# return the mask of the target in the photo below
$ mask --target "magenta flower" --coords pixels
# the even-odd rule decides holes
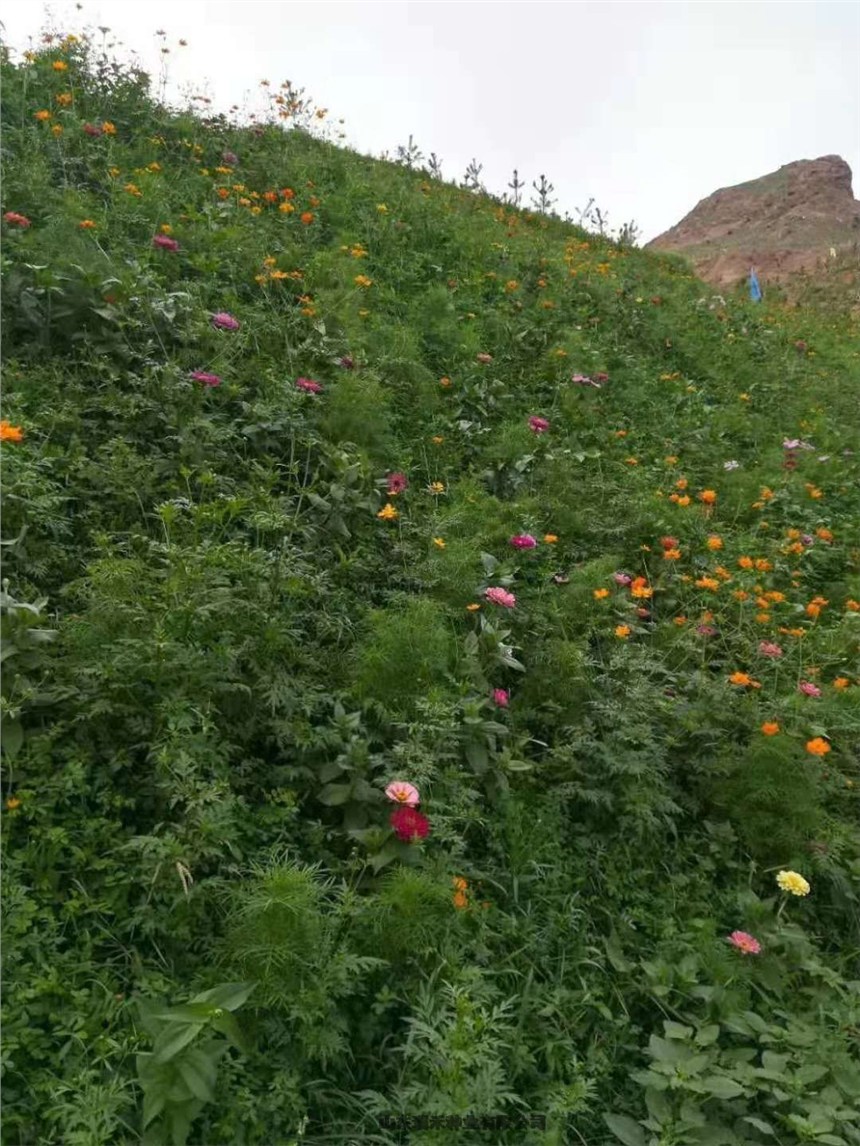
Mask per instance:
[[[420,797],[418,789],[410,783],[405,781],[396,780],[389,783],[385,790],[385,794],[389,799],[398,804],[410,807],[414,807],[418,805],[420,801]]]
[[[500,587],[490,587],[485,590],[485,598],[491,602],[505,608],[513,608],[516,604],[516,599],[515,595]]]
[[[761,641],[758,646],[758,650],[761,655],[771,658],[779,658],[783,656],[783,650],[778,644],[767,641]]]
[[[216,387],[220,385],[222,381],[221,377],[216,374],[203,371],[194,371],[189,375],[193,380],[200,383],[205,386],[210,387]]]
[[[509,704],[509,693],[507,690],[500,688],[495,688],[492,693],[492,699],[495,705],[500,708],[507,708]]]
[[[155,248],[165,250],[172,252],[177,252],[180,248],[179,242],[167,235],[159,234],[152,239],[152,246]]]
[[[351,356],[345,355],[339,359],[339,364],[342,368],[350,370],[355,369],[355,361]]]
[[[429,834],[430,826],[429,820],[420,812],[410,806],[400,806],[391,813],[390,823],[400,841],[412,843],[424,838]]]
[[[820,698],[822,694],[821,689],[812,682],[808,681],[801,681],[798,687],[798,691],[803,694],[815,698]]]
[[[214,328],[229,331],[235,331],[239,329],[240,325],[239,321],[229,313],[225,312],[217,312],[211,316],[211,322]]]
[[[703,623],[696,626],[696,633],[705,637],[712,637],[718,635],[718,629],[711,625]]]
[[[758,955],[761,951],[761,946],[758,940],[748,933],[737,930],[731,933],[727,938],[728,942],[741,952],[744,955]]]
[[[534,433],[541,434],[549,430],[550,424],[548,420],[539,416],[530,416],[528,419],[528,424],[530,428]]]
[[[406,490],[409,484],[407,476],[401,472],[393,472],[387,475],[387,491],[389,495],[396,495]]]
[[[534,549],[537,545],[537,541],[530,533],[512,536],[509,543],[514,547],[518,549]]]
[[[319,382],[305,378],[298,378],[296,381],[296,387],[301,390],[310,393],[322,393],[323,387]]]
[[[616,571],[612,576],[616,584],[624,587],[629,586],[632,582],[632,577],[628,574],[622,571]]]

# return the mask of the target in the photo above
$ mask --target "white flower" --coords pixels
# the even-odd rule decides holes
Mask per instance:
[[[729,460],[725,462],[724,461],[723,466],[724,470],[728,471],[732,471],[737,469],[740,467],[740,463],[736,460]]]

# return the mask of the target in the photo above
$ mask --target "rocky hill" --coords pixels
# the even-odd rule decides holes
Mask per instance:
[[[736,284],[754,264],[762,281],[790,285],[801,272],[804,278],[824,278],[835,273],[849,288],[858,281],[858,251],[860,247],[860,202],[853,197],[851,167],[839,156],[831,155],[812,160],[798,160],[758,179],[717,191],[703,200],[675,226],[648,244],[650,248],[681,253],[691,260],[698,275],[713,285],[724,287]]]

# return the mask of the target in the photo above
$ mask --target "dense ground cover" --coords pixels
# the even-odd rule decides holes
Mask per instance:
[[[860,1143],[860,829],[860,431],[860,336],[848,318],[712,296],[676,259],[654,257],[322,141],[280,122],[243,128],[161,108],[140,76],[92,56],[85,41],[62,40],[3,70],[4,906],[3,1141],[11,1146],[152,1143],[516,1143],[731,1144]],[[312,114],[291,89],[272,91],[287,124]]]

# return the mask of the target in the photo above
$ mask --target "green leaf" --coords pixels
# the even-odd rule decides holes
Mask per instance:
[[[693,1033],[693,1028],[670,1021],[664,1021],[664,1031],[666,1038],[678,1040],[688,1040]]]
[[[608,1127],[620,1142],[627,1146],[646,1146],[646,1139],[644,1131],[641,1125],[627,1115],[604,1114],[603,1118]]]
[[[744,1094],[744,1087],[733,1079],[726,1076],[716,1076],[706,1080],[704,1084],[707,1091],[712,1097],[722,1099],[730,1099],[738,1096]]]
[[[350,799],[352,791],[352,784],[328,784],[319,791],[317,798],[324,804],[328,806],[336,806],[344,804]]]
[[[768,1123],[756,1117],[746,1116],[741,1120],[749,1124],[762,1133],[773,1136],[775,1132],[772,1126]]]
[[[205,1024],[200,1022],[191,1023],[172,1024],[156,1039],[153,1050],[153,1062],[161,1064],[166,1063],[192,1042],[195,1037],[202,1031]]]
[[[695,1041],[698,1046],[708,1046],[713,1044],[719,1036],[720,1030],[719,1024],[709,1024],[699,1029],[696,1034]]]
[[[236,1048],[244,1053],[248,1053],[248,1046],[237,1020],[229,1011],[225,1010],[214,1018],[211,1025],[218,1032],[225,1035]]]
[[[216,1065],[203,1055],[199,1055],[194,1058],[190,1055],[181,1057],[177,1062],[177,1068],[192,1095],[197,1099],[204,1102],[214,1101],[215,1095],[215,1084],[217,1072]]]
[[[17,755],[23,743],[24,736],[23,732],[23,728],[19,720],[3,720],[2,729],[2,750],[11,760]]]
[[[235,1011],[245,1003],[255,988],[257,983],[250,981],[235,983],[223,983],[194,997],[191,1003],[202,1003],[206,1002],[217,1008],[222,1008],[228,1011]]]

